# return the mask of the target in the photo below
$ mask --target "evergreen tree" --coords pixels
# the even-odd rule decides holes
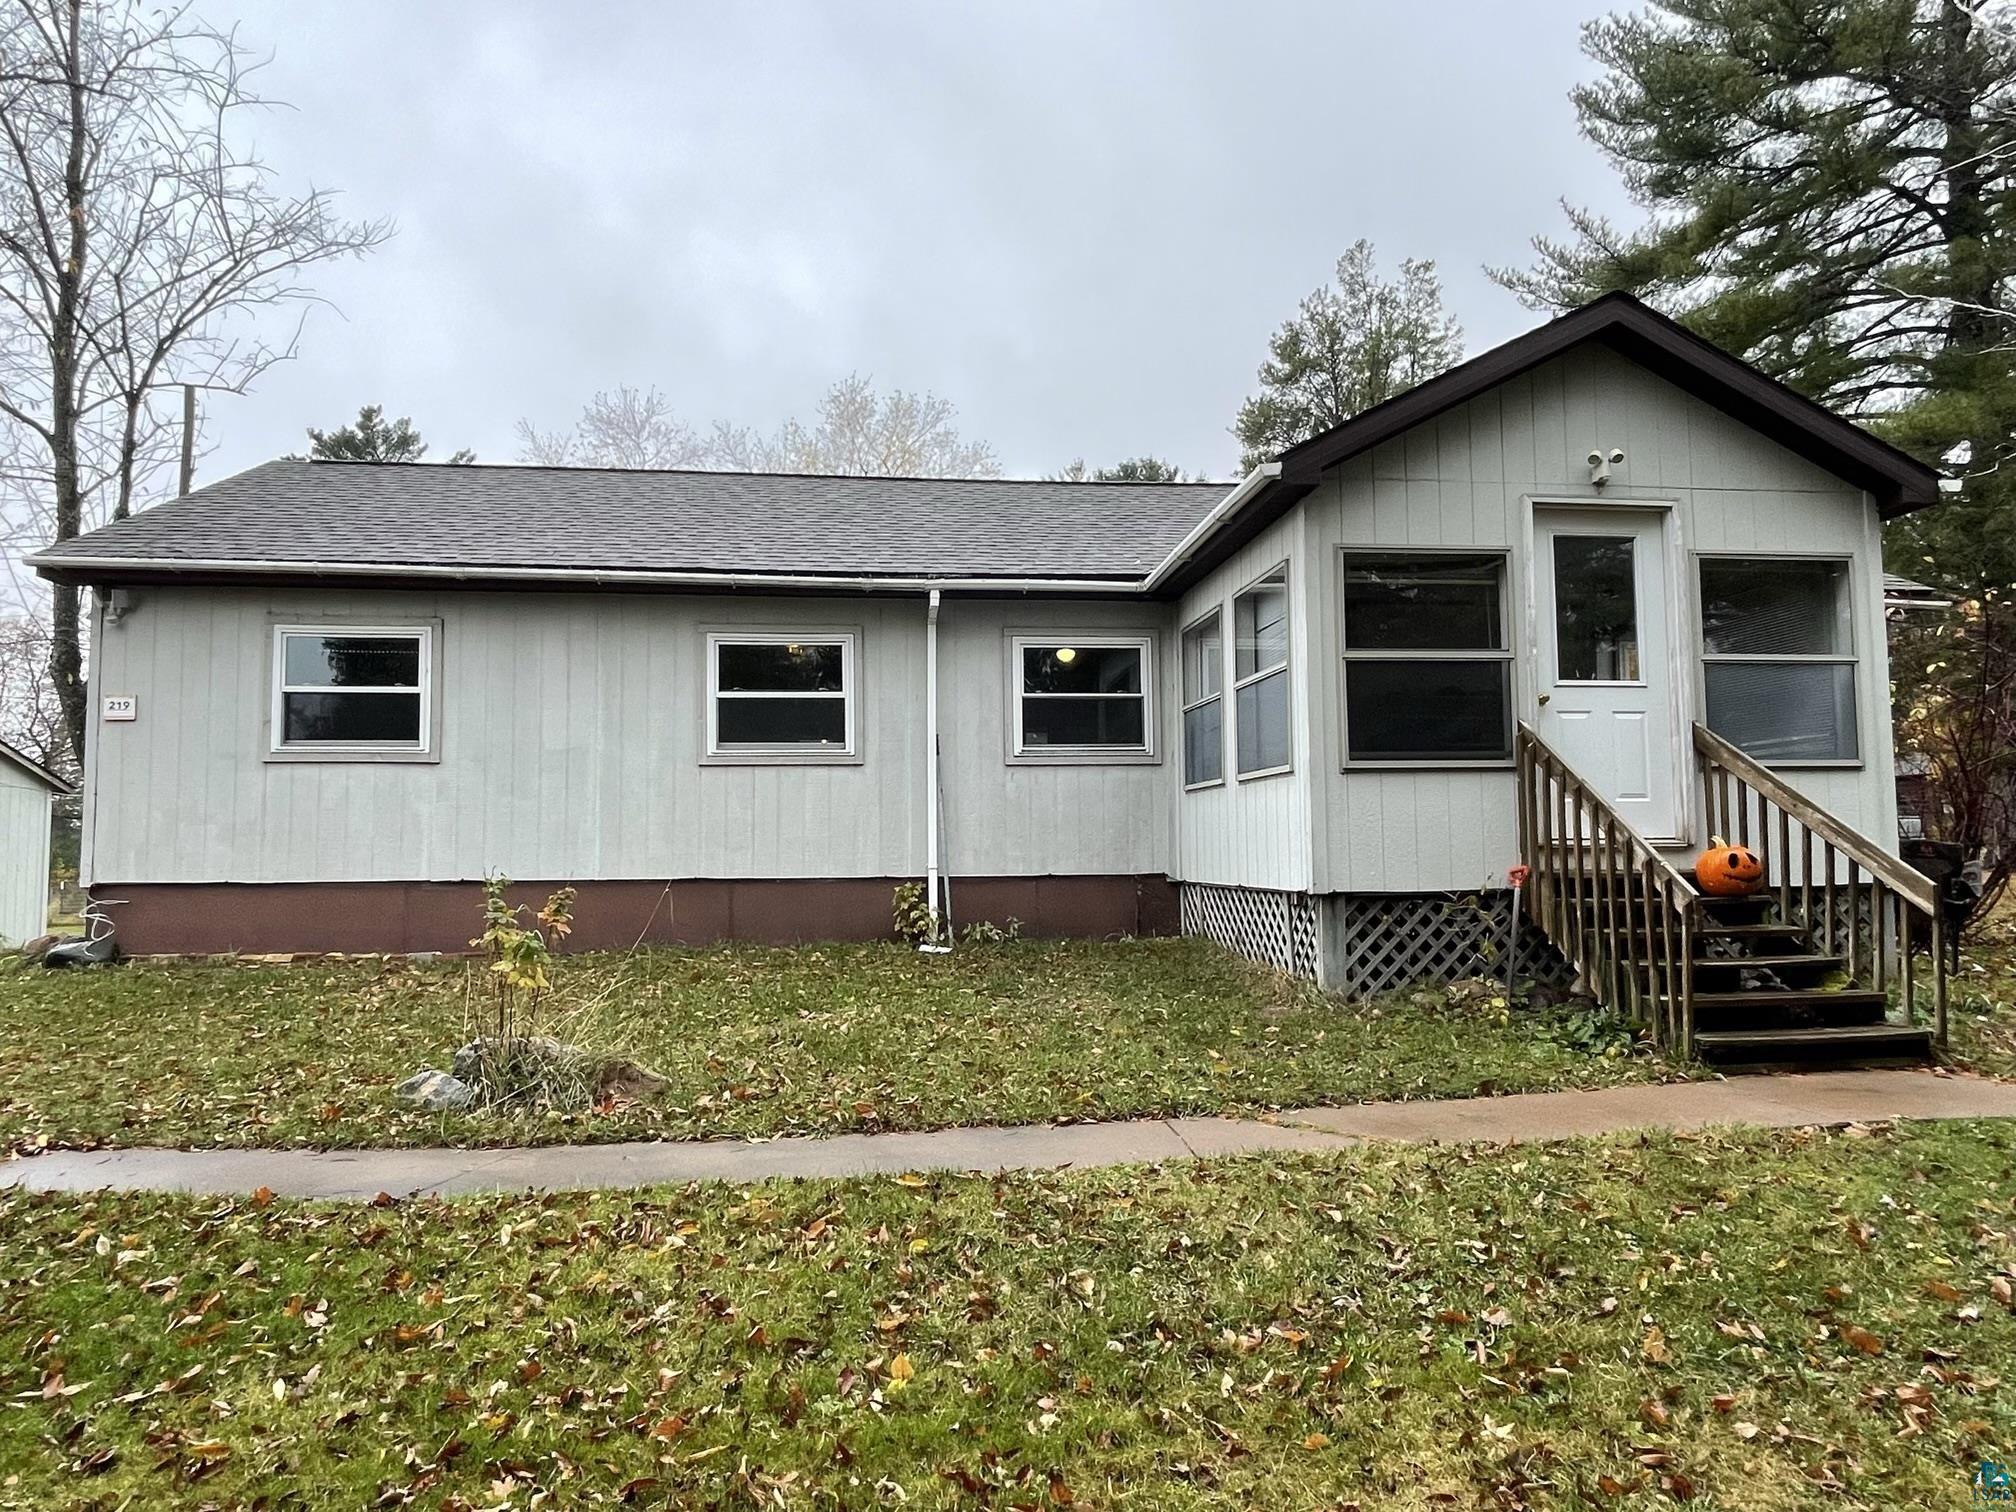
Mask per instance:
[[[1372,244],[1360,239],[1337,262],[1335,284],[1314,290],[1269,341],[1269,357],[1258,370],[1262,391],[1242,404],[1233,429],[1242,447],[1242,472],[1455,364],[1462,356],[1462,330],[1444,308],[1433,261],[1403,259],[1396,282],[1378,277]]]
[[[1180,468],[1154,456],[1146,454],[1123,460],[1111,466],[1092,468],[1082,458],[1076,459],[1051,477],[1054,481],[1075,482],[1109,482],[1176,483],[1187,481],[1207,481],[1197,477],[1186,478]]]
[[[406,416],[386,422],[381,405],[364,405],[355,423],[324,432],[310,427],[307,432],[311,442],[309,458],[319,461],[418,462],[424,459],[428,447]],[[448,458],[449,465],[466,465],[476,460],[474,451],[462,448]]]

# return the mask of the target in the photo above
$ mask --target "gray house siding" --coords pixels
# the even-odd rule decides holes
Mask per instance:
[[[0,754],[0,945],[16,945],[45,932],[48,909],[51,820],[51,791],[45,783]]]
[[[86,878],[98,884],[348,882],[474,879],[496,870],[521,878],[880,878],[920,876],[924,868],[924,604],[922,599],[138,589],[132,612],[100,633],[95,691],[137,696],[137,720],[96,726]],[[941,697],[950,852],[955,871],[984,876],[1165,873],[1169,854],[1168,765],[1007,764],[1006,634],[1013,628],[1161,631],[1164,605],[953,600],[941,616]],[[440,748],[438,762],[279,762],[265,759],[273,623],[331,619],[388,624],[441,623]],[[705,635],[709,626],[858,633],[858,763],[708,765],[705,756]]]

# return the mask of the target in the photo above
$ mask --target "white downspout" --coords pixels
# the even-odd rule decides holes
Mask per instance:
[[[941,921],[939,855],[939,767],[940,761],[938,719],[938,624],[942,591],[933,587],[928,597],[926,643],[926,705],[925,714],[926,768],[927,898],[931,930],[930,939],[925,942],[927,948],[940,945]]]

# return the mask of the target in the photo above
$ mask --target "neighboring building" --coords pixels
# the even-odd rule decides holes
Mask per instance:
[[[62,779],[20,751],[0,741],[0,946],[17,946],[46,932],[49,908],[50,876],[51,807],[53,798],[71,790]]]
[[[1644,834],[1678,851],[1706,840],[1690,727],[1703,720],[1894,855],[1896,829],[1885,646],[1881,521],[1936,501],[1935,473],[1623,296],[1609,296],[1483,355],[1288,452],[1235,486],[1105,485],[274,462],[32,557],[47,578],[96,588],[94,724],[85,780],[84,875],[132,950],[445,949],[467,944],[484,873],[581,887],[579,943],[883,936],[892,886],[945,867],[956,919],[1016,917],[1040,934],[1197,931],[1346,988],[1475,961],[1432,940],[1452,896],[1478,895],[1487,920],[1518,851],[1514,729],[1529,722]]]

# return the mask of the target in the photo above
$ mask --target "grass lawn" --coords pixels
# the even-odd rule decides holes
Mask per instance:
[[[1447,994],[1422,993],[1369,1009],[1340,1005],[1192,939],[1113,943],[1008,943],[932,959],[898,946],[660,951],[569,958],[561,967],[560,996],[586,1042],[625,1053],[671,1078],[665,1096],[571,1119],[541,1114],[426,1115],[393,1111],[389,1089],[421,1065],[441,1066],[470,1032],[466,964],[134,965],[92,972],[0,975],[0,1149],[55,1145],[371,1145],[541,1142],[856,1131],[1165,1114],[1607,1084],[1681,1074],[1645,1056],[1593,1053],[1569,1013],[1451,1005]]]
[[[0,1507],[443,1507],[608,1506],[1232,1508],[1927,1507],[1967,1506],[1976,1462],[2016,1451],[2016,1313],[2016,1124],[1609,1140],[1511,1150],[1390,1148],[1069,1174],[881,1179],[346,1207],[188,1197],[0,1195]]]
[[[1969,939],[1960,973],[1952,979],[1949,990],[1949,1058],[1958,1066],[1985,1075],[2016,1079],[2016,901],[2003,906],[1985,925],[1980,937]]]

